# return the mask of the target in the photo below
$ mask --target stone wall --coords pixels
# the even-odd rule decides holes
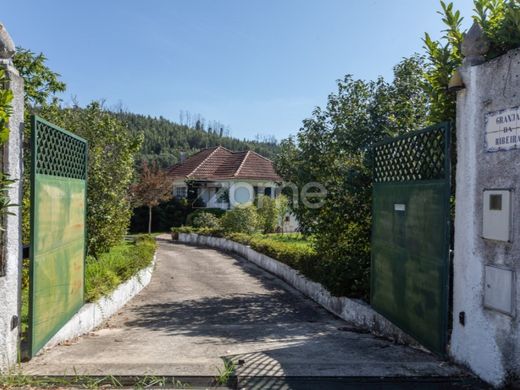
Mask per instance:
[[[21,208],[14,206],[11,210],[13,214],[6,217],[5,228],[5,244],[3,249],[5,258],[5,274],[0,277],[0,370],[4,370],[17,363],[19,334],[20,283],[21,279]],[[5,69],[9,80],[9,88],[13,91],[14,97],[12,104],[13,112],[9,122],[10,136],[3,152],[3,170],[10,175],[10,178],[16,180],[8,193],[11,203],[21,205],[22,166],[22,141],[24,114],[24,93],[23,80],[13,66],[10,59],[11,51],[7,50],[12,42],[6,42],[6,32],[0,23],[0,66]]]
[[[466,365],[482,378],[496,386],[502,385],[511,377],[520,375],[520,323],[518,319],[520,286],[517,276],[520,268],[520,149],[505,147],[496,138],[498,134],[486,134],[486,125],[488,130],[500,124],[496,112],[520,106],[520,48],[486,63],[472,66],[469,62],[460,69],[465,88],[457,93],[457,146],[458,158],[456,180],[456,204],[453,291],[453,328],[450,353],[455,360]],[[483,230],[485,205],[484,189],[511,190],[512,221],[510,239],[504,241],[486,238]],[[507,306],[512,296],[512,309],[510,313],[489,304],[489,299],[495,299]],[[486,275],[498,270],[501,276],[498,283],[486,280]],[[515,118],[507,134],[517,134],[520,118]],[[503,223],[504,218],[500,218],[492,224]],[[514,280],[510,289],[507,284],[508,280]],[[491,222],[486,218],[486,226],[490,227]],[[504,113],[515,113],[514,109]]]

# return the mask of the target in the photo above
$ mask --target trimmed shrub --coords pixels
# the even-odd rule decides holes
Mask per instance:
[[[208,213],[213,215],[218,218],[222,217],[226,212],[227,211],[219,208],[204,208],[202,209],[198,209],[187,215],[185,224],[189,226],[193,226],[193,222],[196,217],[202,213]]]
[[[195,228],[205,228],[216,229],[220,228],[221,224],[219,218],[213,214],[206,212],[201,212],[196,215],[193,219],[192,226]]]
[[[259,217],[255,206],[251,205],[243,207],[237,207],[225,213],[221,220],[222,230],[227,233],[247,233],[252,234],[258,229],[259,221]]]
[[[257,210],[259,217],[259,226],[264,233],[274,233],[279,224],[279,214],[276,200],[268,196],[262,195],[256,199],[257,206]]]

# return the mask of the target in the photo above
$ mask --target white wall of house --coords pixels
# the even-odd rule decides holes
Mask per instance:
[[[230,209],[239,205],[253,202],[257,195],[263,195],[267,193],[274,198],[277,194],[277,188],[280,186],[275,182],[271,181],[251,180],[219,180],[217,181],[208,181],[202,184],[198,191],[198,197],[205,203],[207,208],[215,208]],[[178,193],[180,188],[184,188],[180,192],[187,193],[187,183],[183,180],[175,180],[173,186],[173,193],[175,197]],[[229,198],[229,202],[223,201],[222,194],[222,189],[228,189]]]
[[[275,198],[280,195],[280,185],[272,181],[250,180],[221,180],[219,181],[208,181],[202,185],[204,187],[197,189],[199,198],[204,202],[206,208],[220,208],[226,210],[236,207],[242,204],[252,203],[257,195],[266,195]],[[299,224],[296,217],[292,213],[288,213],[280,222],[285,232],[296,232],[299,228]],[[187,183],[183,180],[175,180],[173,186],[173,192],[174,196],[181,193],[187,195]],[[229,202],[223,201],[226,197],[222,196],[222,189],[228,189],[228,196]]]
[[[282,226],[284,232],[289,232],[287,233],[296,232],[299,230],[299,224],[297,219],[295,215],[290,212],[288,213],[287,213],[283,219],[284,220],[280,222],[280,226]]]

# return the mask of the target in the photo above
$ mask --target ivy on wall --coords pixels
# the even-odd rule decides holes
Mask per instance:
[[[12,108],[11,104],[13,99],[13,93],[8,87],[8,81],[4,70],[0,68],[0,150],[9,138],[9,119],[12,113]],[[3,170],[0,171],[0,222],[0,238],[1,246],[3,247],[4,238],[3,235],[4,230],[3,223],[3,218],[9,213],[8,209],[14,205],[11,203],[7,193],[9,187],[13,182]],[[3,275],[5,266],[4,262],[3,249],[0,253],[0,275]]]
[[[7,88],[7,78],[4,70],[0,68],[0,149],[7,142],[9,135],[9,129],[8,127],[9,119],[12,113],[12,109],[11,105],[13,98],[13,94],[11,90]],[[0,217],[4,217],[8,213],[8,208],[14,206],[10,201],[7,192],[10,186],[13,182],[3,170],[0,173]],[[0,225],[0,230],[4,230],[2,225]]]
[[[9,132],[8,125],[9,119],[12,113],[11,103],[13,99],[13,95],[12,91],[5,87],[7,84],[7,78],[4,70],[0,68],[0,147],[8,140]]]

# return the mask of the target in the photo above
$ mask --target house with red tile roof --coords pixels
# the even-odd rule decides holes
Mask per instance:
[[[257,195],[266,195],[274,198],[278,195],[282,179],[275,171],[272,161],[253,151],[242,151],[236,152],[220,146],[202,150],[171,168],[170,172],[174,179],[174,197],[185,197],[198,200],[198,204],[203,204],[203,207],[229,209],[241,204],[252,202]]]

